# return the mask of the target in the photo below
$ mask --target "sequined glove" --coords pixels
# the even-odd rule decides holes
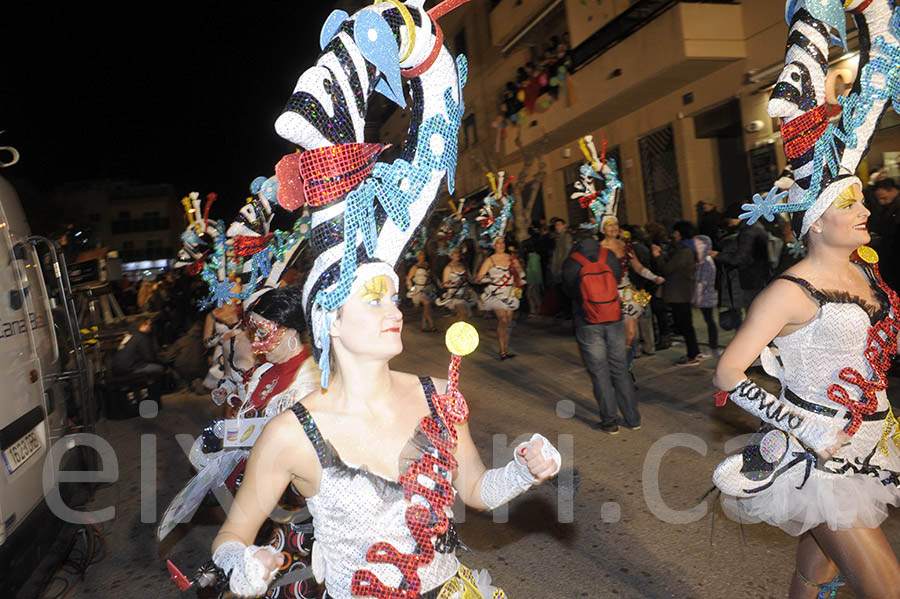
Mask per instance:
[[[655,274],[647,268],[645,266],[638,274],[644,278],[651,281],[655,281],[661,277]]]
[[[794,436],[807,446],[817,453],[832,447],[837,441],[838,432],[843,429],[839,424],[844,420],[840,415],[832,416],[821,415],[798,408],[761,388],[749,379],[744,379],[727,395],[733,402],[746,411],[757,416],[766,422]]]
[[[561,465],[561,457],[559,453],[547,439],[536,432],[528,442],[519,444],[514,452],[514,458],[505,467],[488,470],[482,478],[480,492],[482,502],[491,510],[500,506],[526,491],[539,481],[531,472],[525,462],[523,452],[526,447],[537,440],[542,440],[541,454],[544,459],[555,463],[555,469],[551,476],[557,475]]]
[[[271,572],[265,580],[266,566],[253,556],[261,549],[267,550],[274,555],[280,555],[272,546],[259,547],[254,545],[247,546],[238,541],[229,541],[220,545],[213,554],[213,562],[230,576],[229,587],[234,594],[240,597],[257,597],[266,593],[269,584],[274,577],[276,571]]]

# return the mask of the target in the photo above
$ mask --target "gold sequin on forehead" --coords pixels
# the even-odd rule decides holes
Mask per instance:
[[[362,301],[369,301],[383,297],[387,292],[387,279],[386,275],[377,275],[364,283],[362,287]]]

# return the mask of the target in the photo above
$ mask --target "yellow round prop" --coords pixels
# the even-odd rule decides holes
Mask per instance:
[[[445,338],[445,342],[448,349],[453,355],[464,356],[470,354],[477,348],[479,341],[479,336],[475,327],[465,322],[457,322],[448,329]]]
[[[878,263],[879,259],[877,252],[872,248],[868,246],[862,246],[857,249],[857,253],[861,259],[870,264]]]

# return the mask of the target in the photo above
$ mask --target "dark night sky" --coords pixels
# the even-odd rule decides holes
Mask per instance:
[[[42,9],[4,16],[0,31],[4,40],[0,94],[0,145],[14,145],[23,155],[20,163],[2,173],[19,187],[46,193],[63,182],[101,178],[125,178],[144,183],[173,183],[178,193],[218,191],[221,204],[215,216],[225,217],[228,204],[236,208],[248,194],[248,184],[257,175],[271,175],[278,159],[295,148],[275,134],[273,124],[289,96],[300,73],[312,64],[318,53],[318,33],[333,4],[296,0],[289,2],[220,3],[187,1],[179,4],[114,4],[105,9],[89,4],[38,4]]]

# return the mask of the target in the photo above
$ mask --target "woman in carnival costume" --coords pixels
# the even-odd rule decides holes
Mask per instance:
[[[731,456],[717,468],[712,480],[727,495],[735,496],[739,513],[771,523],[800,538],[789,596],[793,599],[834,596],[841,572],[859,597],[900,597],[900,564],[879,526],[887,515],[887,506],[900,504],[900,435],[886,395],[885,373],[897,351],[900,311],[897,294],[885,285],[878,271],[877,255],[865,245],[869,240],[860,181],[853,175],[890,100],[897,103],[900,85],[900,12],[887,0],[790,1],[786,13],[791,32],[784,67],[769,102],[769,116],[781,118],[785,152],[793,166],[795,183],[784,194],[775,189],[743,207],[750,222],[789,211],[796,234],[809,248],[806,256],[766,287],[752,303],[746,321],[719,360],[714,382],[724,391],[717,394],[717,406],[729,400],[763,420],[762,427],[741,455]],[[833,94],[837,77],[849,84],[853,75],[826,72],[831,34],[845,42],[845,10],[851,13],[860,31],[861,69],[852,93],[840,99]],[[745,372],[757,357],[782,386],[779,396],[768,393],[746,377]],[[837,103],[844,109],[838,122],[828,122]],[[778,357],[767,347],[771,341],[778,350]]]
[[[466,67],[464,56],[454,60],[443,46],[437,20],[449,7],[441,4],[427,13],[417,3],[388,2],[363,9],[352,16],[335,10],[324,25],[318,64],[301,76],[285,112],[275,125],[280,134],[307,149],[297,157],[304,197],[312,209],[312,249],[317,257],[304,287],[303,305],[322,373],[322,388],[269,423],[251,455],[245,477],[227,520],[213,544],[215,563],[230,575],[230,589],[239,596],[262,595],[283,559],[276,551],[252,545],[259,528],[288,484],[303,494],[314,520],[313,572],[332,598],[375,597],[499,598],[505,595],[460,565],[455,554],[458,541],[452,521],[452,507],[457,491],[466,503],[481,510],[498,506],[558,471],[559,454],[540,436],[516,449],[515,458],[504,468],[484,470],[467,426],[468,409],[457,387],[460,356],[473,348],[456,337],[450,338],[453,354],[448,382],[391,371],[387,362],[401,351],[402,314],[397,308],[398,278],[392,268],[432,209],[440,183],[446,178],[452,188]],[[402,104],[401,67],[411,86],[413,127],[401,158],[389,164],[375,161],[380,148],[362,142],[366,102],[373,89]],[[358,97],[342,92],[349,79],[360,85]],[[330,120],[327,115],[339,113],[343,118]]]
[[[445,266],[442,277],[442,284],[445,290],[441,297],[436,300],[437,304],[455,310],[458,321],[466,321],[470,316],[470,307],[475,304],[473,291],[469,282],[471,278],[468,268],[461,261],[461,248],[457,246],[451,248],[449,252],[450,262]]]
[[[444,268],[442,273],[441,282],[444,292],[435,302],[439,305],[455,311],[458,321],[466,321],[470,316],[470,309],[476,302],[475,294],[470,282],[472,277],[468,267],[462,260],[463,249],[469,237],[470,226],[468,221],[463,217],[463,210],[465,203],[464,198],[456,208],[451,201],[451,207],[455,208],[452,214],[444,219],[438,232],[442,238],[446,239],[450,261]]]
[[[424,332],[433,332],[437,330],[434,325],[431,312],[431,305],[436,296],[431,270],[424,250],[420,249],[415,255],[416,261],[410,268],[406,276],[405,283],[408,290],[407,295],[416,307],[422,306],[421,327]]]
[[[497,319],[497,330],[500,360],[505,360],[516,355],[507,351],[514,312],[518,309],[525,277],[524,270],[515,255],[507,253],[505,235],[514,199],[506,193],[512,178],[504,183],[504,173],[500,171],[498,184],[492,172],[488,175],[493,191],[485,200],[485,206],[476,219],[482,229],[481,235],[490,240],[494,253],[482,262],[475,278],[477,282],[486,284],[479,299],[480,309],[494,311]],[[492,207],[500,207],[500,214],[493,214]]]
[[[619,287],[626,338],[626,346],[630,351],[638,335],[637,322],[650,300],[649,294],[635,289],[630,280],[629,273],[633,272],[660,285],[665,279],[656,275],[638,261],[634,253],[629,236],[622,240],[618,218],[616,216],[622,184],[618,178],[617,167],[614,160],[605,158],[605,140],[603,152],[598,156],[592,136],[586,136],[578,141],[587,162],[580,169],[580,181],[575,183],[576,190],[570,197],[578,200],[583,208],[589,208],[599,222],[599,227],[603,235],[601,246],[615,253],[620,261],[623,275]],[[597,191],[595,180],[601,181],[603,188]]]

